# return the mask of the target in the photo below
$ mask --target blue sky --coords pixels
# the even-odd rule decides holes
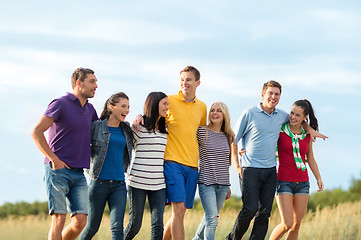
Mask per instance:
[[[3,115],[0,119],[0,144],[2,151],[0,174],[0,204],[6,202],[46,200],[45,185],[43,181],[43,157],[31,139],[30,133],[51,100],[71,91],[70,78],[72,72],[79,66],[93,68],[98,79],[99,87],[95,96],[91,101],[99,113],[105,100],[113,93],[123,90],[130,97],[131,111],[126,120],[132,121],[135,115],[142,112],[144,100],[150,91],[163,91],[169,94],[177,93],[179,86],[179,72],[185,65],[195,65],[201,72],[201,84],[196,95],[209,106],[215,101],[223,101],[229,106],[233,125],[243,110],[256,104],[261,100],[261,88],[263,83],[271,79],[279,81],[284,87],[279,107],[288,111],[295,100],[306,98],[313,103],[319,122],[321,132],[329,136],[328,141],[318,140],[314,146],[315,155],[327,190],[338,187],[348,189],[352,177],[360,178],[361,170],[359,135],[361,115],[358,106],[361,84],[361,3],[357,1],[185,1],[178,2],[160,1],[0,1],[0,111]],[[234,194],[240,195],[236,173],[232,167],[232,189]],[[315,179],[311,176],[311,191],[316,189]]]

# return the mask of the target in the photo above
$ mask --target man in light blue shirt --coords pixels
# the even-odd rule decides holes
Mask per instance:
[[[252,219],[255,217],[255,219],[250,239],[264,239],[267,232],[269,219],[272,207],[277,182],[276,167],[276,150],[279,134],[282,124],[288,121],[288,113],[275,107],[279,103],[282,87],[278,82],[270,80],[263,85],[262,94],[262,102],[258,105],[245,111],[237,123],[235,131],[236,137],[234,145],[232,145],[232,157],[236,169],[240,177],[243,206],[236,220],[232,231],[227,237],[227,239],[241,239],[244,234],[247,230]],[[246,150],[242,156],[241,166],[239,165],[237,144],[242,138],[242,148]],[[307,123],[303,123],[305,130],[310,132],[311,136],[325,138],[322,134],[319,134],[312,130]]]
[[[236,137],[235,142],[238,143],[242,138],[242,148],[248,150],[243,155],[241,159],[242,160],[241,167],[267,168],[271,168],[276,166],[276,155],[275,155],[278,137],[282,124],[288,121],[288,113],[282,110],[276,108],[270,114],[261,108],[265,105],[261,102],[260,104],[245,111],[241,118],[239,120],[238,124],[236,125],[238,129],[235,129]]]

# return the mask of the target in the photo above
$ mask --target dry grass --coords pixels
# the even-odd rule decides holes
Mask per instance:
[[[311,240],[328,240],[332,239],[341,240],[361,240],[361,201],[353,203],[345,203],[337,206],[324,208],[313,213],[309,213],[305,216],[300,232],[300,240],[304,239]],[[26,216],[28,217],[11,218],[0,220],[0,240],[15,240],[19,239],[26,240],[38,240],[47,239],[47,234],[50,224],[50,220],[48,216]],[[227,234],[231,231],[234,221],[238,213],[236,210],[225,210],[220,213],[219,225],[216,234],[216,239],[224,239]],[[197,229],[202,217],[202,212],[191,210],[186,213],[185,221],[186,239],[192,239]],[[111,239],[110,227],[110,222],[109,217],[104,217],[102,224],[98,233],[93,240],[98,240]],[[140,240],[149,239],[150,233],[150,214],[145,213],[142,229],[135,239]],[[280,221],[278,210],[272,216],[270,220],[269,229],[266,239],[268,239],[269,235],[272,230]],[[168,207],[164,218],[166,222],[171,215]],[[125,224],[128,220],[128,216],[125,216]]]

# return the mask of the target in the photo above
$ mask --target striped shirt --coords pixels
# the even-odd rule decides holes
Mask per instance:
[[[198,183],[208,185],[212,185],[216,184],[221,185],[230,185],[229,167],[230,165],[229,158],[230,160],[230,150],[225,132],[215,132],[208,129],[204,126],[198,128],[197,136],[199,147],[199,156],[200,154],[199,165],[200,165]]]
[[[167,142],[167,134],[157,131],[153,131],[149,132],[144,126],[140,126],[141,131],[137,131],[136,129],[132,127],[133,134],[135,139],[135,157],[131,167],[130,172],[128,176],[128,185],[135,188],[146,190],[151,190],[153,191],[162,189],[166,187],[163,169],[164,161],[164,153]]]

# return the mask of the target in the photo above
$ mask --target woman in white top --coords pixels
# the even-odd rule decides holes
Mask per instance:
[[[164,159],[164,152],[167,142],[167,134],[165,122],[165,118],[168,108],[168,99],[167,95],[161,92],[151,92],[147,98],[144,107],[144,113],[143,117],[144,125],[140,125],[140,132],[132,127],[134,138],[135,158],[132,164],[128,179],[129,214],[130,214],[128,226],[126,227],[124,235],[125,240],[133,239],[137,234],[141,227],[143,217],[145,201],[147,195],[150,207],[151,215],[151,239],[162,239],[163,235],[163,219],[166,191],[165,179],[163,171]]]
[[[229,167],[231,163],[230,158],[230,146],[233,133],[230,126],[230,118],[227,106],[221,102],[216,102],[212,104],[208,117],[209,124],[198,129],[197,135],[199,147],[199,166],[200,164],[198,183],[199,194],[205,214],[193,240],[203,239],[214,240],[216,228],[218,224],[219,212],[223,206],[225,200],[229,198],[231,194],[229,186],[230,186]]]

